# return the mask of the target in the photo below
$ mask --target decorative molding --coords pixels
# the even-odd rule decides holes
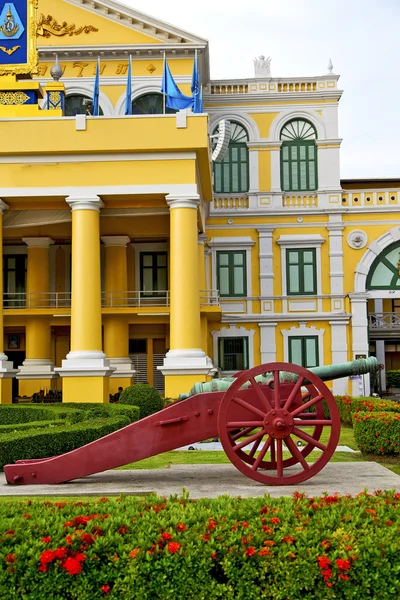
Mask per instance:
[[[360,230],[354,230],[348,234],[347,241],[348,245],[352,248],[358,250],[364,248],[367,244],[368,240],[368,236],[364,231]]]
[[[49,39],[52,35],[57,37],[79,35],[83,33],[88,34],[91,32],[98,32],[99,30],[95,27],[91,25],[78,26],[78,28],[75,23],[68,25],[65,21],[60,25],[54,17],[50,15],[46,16],[42,13],[37,23],[37,37],[41,36]]]
[[[124,236],[102,236],[101,239],[105,246],[106,247],[126,247],[130,243],[130,239],[129,236],[128,236],[122,235]]]
[[[270,67],[271,61],[271,57],[265,58],[265,55],[261,55],[253,60],[254,64],[255,78],[271,78],[271,71]]]
[[[189,208],[197,210],[200,204],[200,196],[196,195],[192,197],[180,196],[176,196],[169,193],[166,197],[166,201],[170,209],[170,210],[182,208]]]
[[[95,195],[96,196],[78,197],[70,196],[66,198],[66,201],[71,208],[72,211],[83,210],[90,210],[99,212],[104,206],[103,202],[99,197]]]
[[[6,47],[2,46],[0,46],[0,50],[4,52],[5,53],[10,56],[19,49],[22,47],[20,46],[14,46],[13,48],[7,49]]]
[[[29,248],[43,248],[47,249],[52,245],[54,244],[54,240],[48,237],[24,237],[26,238],[22,238],[22,240],[28,247]]]
[[[6,92],[0,92],[0,105],[22,105],[26,103],[29,99],[28,95],[21,91],[12,92],[11,90]]]
[[[284,342],[284,361],[289,363],[289,338],[292,337],[303,336],[301,337],[312,336],[318,336],[318,344],[319,366],[324,366],[324,338],[323,338],[325,331],[324,329],[318,329],[314,326],[308,327],[306,322],[299,322],[299,326],[294,326],[287,330],[281,330]]]
[[[393,243],[400,241],[400,227],[396,226],[391,229],[372,242],[365,252],[361,260],[357,265],[355,270],[354,287],[354,292],[358,294],[366,294],[372,297],[374,293],[369,293],[366,289],[366,281],[370,269],[377,256],[384,250]],[[385,293],[379,290],[380,298],[386,297]],[[392,292],[391,296],[396,297]]]
[[[235,337],[248,337],[249,368],[252,368],[254,365],[254,341],[255,329],[248,329],[240,326],[238,327],[234,324],[229,324],[229,328],[223,328],[217,331],[212,331],[211,334],[213,338],[213,351],[214,361],[215,367],[219,368],[219,363],[218,342],[220,338]]]

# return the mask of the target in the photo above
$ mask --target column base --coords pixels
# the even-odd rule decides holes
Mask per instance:
[[[133,385],[133,379],[136,371],[132,362],[128,356],[124,358],[112,358],[108,359],[110,363],[111,368],[115,369],[110,378],[110,387],[109,392],[113,395],[117,393],[119,387],[125,388],[129,386]]]
[[[54,370],[54,363],[46,359],[27,359],[19,369],[17,376],[17,379],[20,381],[19,386],[19,396],[31,396],[42,389],[45,390],[53,390],[57,389],[57,383],[59,379],[59,375]]]
[[[188,392],[195,383],[200,382],[204,382],[208,380],[208,375],[213,368],[212,360],[200,349],[170,350],[165,356],[163,366],[156,368],[162,372],[165,377],[165,396],[171,398],[178,398],[179,394]]]
[[[62,361],[62,367],[54,370],[63,378],[63,402],[82,402],[105,403],[109,403],[109,378],[114,370],[102,352],[72,352],[67,355],[67,359]]]
[[[7,356],[3,354],[0,354],[0,404],[12,404],[12,379],[16,376],[17,370],[13,368],[13,362],[7,360]]]

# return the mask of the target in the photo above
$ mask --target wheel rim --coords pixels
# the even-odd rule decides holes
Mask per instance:
[[[340,433],[340,418],[334,397],[325,384],[315,375],[303,367],[287,363],[271,363],[266,365],[262,365],[241,373],[225,393],[220,406],[218,417],[218,430],[222,445],[231,462],[245,475],[255,480],[268,485],[286,485],[295,484],[306,480],[318,473],[327,463],[336,449]],[[272,379],[269,385],[259,385],[254,378],[266,372],[271,373]],[[314,463],[307,463],[306,459],[313,450],[320,450],[319,455]],[[324,430],[328,432],[328,442],[320,442]],[[300,439],[306,445],[299,449],[295,442]],[[329,413],[329,417],[324,417],[324,403]],[[290,467],[297,467],[290,471],[286,471]]]

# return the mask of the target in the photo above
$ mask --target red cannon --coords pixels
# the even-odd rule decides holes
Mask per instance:
[[[165,408],[159,412],[73,451],[52,458],[24,460],[3,467],[9,484],[52,484],[64,482],[134,462],[193,443],[218,436],[228,457],[238,470],[250,478],[267,485],[288,485],[303,482],[318,473],[328,462],[336,449],[340,432],[340,417],[334,397],[324,382],[348,375],[357,375],[378,371],[378,364],[374,358],[310,370],[288,363],[271,363],[240,372],[226,390],[196,394]],[[313,450],[319,452],[312,462],[306,461]]]

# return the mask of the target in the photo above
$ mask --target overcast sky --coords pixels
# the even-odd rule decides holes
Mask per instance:
[[[203,0],[196,2],[179,0],[121,0],[126,4],[139,11],[165,21],[208,40],[210,47],[211,79],[222,79],[254,77],[253,58],[261,54],[272,57],[271,72],[276,77],[324,75],[327,71],[328,58],[332,59],[335,73],[340,74],[339,87],[344,90],[339,109],[339,135],[343,140],[341,154],[341,178],[362,177],[400,177],[400,0]]]

